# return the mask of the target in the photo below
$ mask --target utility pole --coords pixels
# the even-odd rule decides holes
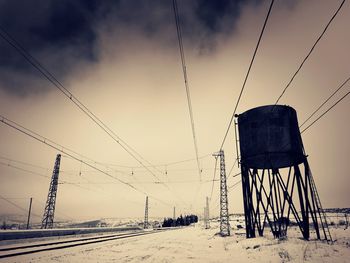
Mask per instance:
[[[31,196],[30,201],[28,213],[27,225],[27,229],[29,229],[30,219],[31,212],[32,202],[32,198]]]
[[[144,223],[144,229],[147,229],[149,224],[148,219],[148,196],[146,196],[145,212]]]
[[[61,156],[62,155],[58,154],[57,155],[53,171],[52,178],[50,184],[48,196],[42,221],[41,229],[53,228],[54,218],[55,207],[57,194],[58,182],[59,173]]]
[[[174,205],[173,212],[173,226],[176,226],[176,208]]]
[[[345,229],[347,229],[349,224],[348,217],[347,213],[345,213],[345,218],[346,222]]]
[[[209,218],[210,220],[209,211],[209,199],[210,198],[206,197],[206,206],[205,211],[206,209],[206,216],[205,214],[206,219],[205,224],[205,228],[208,229],[210,228],[210,222]]]
[[[230,236],[230,230],[229,217],[228,206],[227,189],[226,178],[225,161],[224,152],[225,151],[221,150],[217,153],[213,154],[216,158],[220,157],[220,235],[223,236]]]

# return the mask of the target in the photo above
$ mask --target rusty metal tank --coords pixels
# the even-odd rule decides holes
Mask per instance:
[[[297,115],[296,111],[291,106],[277,105],[269,105],[251,109],[239,115],[238,116],[238,125],[241,160],[242,165],[249,168],[266,169],[274,169],[288,167],[302,163],[305,159],[305,155],[302,141],[298,124]]]

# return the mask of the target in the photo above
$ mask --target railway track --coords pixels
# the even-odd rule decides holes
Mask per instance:
[[[166,231],[168,230],[151,230],[153,231],[130,233],[116,234],[92,237],[72,239],[72,240],[61,241],[51,242],[46,242],[35,244],[9,247],[1,248],[0,246],[0,259],[36,253],[55,250],[63,249],[80,246],[97,243],[105,242],[114,240],[123,239],[153,234]]]

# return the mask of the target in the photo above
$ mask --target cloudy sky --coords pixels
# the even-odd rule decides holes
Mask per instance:
[[[199,184],[185,89],[184,85],[172,4],[170,0],[136,1],[46,1],[12,1],[0,0],[0,28],[15,39],[69,90],[120,137],[158,169],[150,168],[169,188],[161,184],[120,146],[108,136],[2,38],[0,40],[0,114],[51,140],[105,165],[95,166],[155,197],[150,199],[150,216],[164,217],[172,215],[172,206],[176,206],[178,212],[202,212],[206,196],[210,196],[215,160],[210,154],[218,151],[239,93],[271,1],[211,0],[178,1],[179,12],[190,87],[203,182]],[[274,103],[342,1],[313,0],[309,1],[275,1],[261,44],[238,109],[238,114],[254,107]],[[62,154],[60,179],[65,182],[59,185],[56,212],[60,218],[143,217],[145,195]],[[343,82],[349,77],[350,45],[350,3],[347,1],[280,102],[296,108],[300,124]],[[322,202],[324,207],[349,207],[349,193],[348,164],[350,153],[349,99],[346,98],[302,135],[305,147]],[[0,194],[23,208],[27,206],[29,197],[34,197],[34,213],[42,215],[55,158],[58,152],[1,123],[0,128]],[[241,186],[237,185],[229,193],[229,212],[243,212]],[[235,159],[234,133],[230,131],[224,147],[228,171]],[[0,199],[0,214],[21,214],[26,213]],[[219,183],[215,182],[210,213],[218,214]],[[347,84],[326,106],[324,110],[350,90]],[[240,172],[236,166],[228,180],[228,186],[234,185],[240,179],[231,175]],[[184,160],[190,161],[172,164]]]

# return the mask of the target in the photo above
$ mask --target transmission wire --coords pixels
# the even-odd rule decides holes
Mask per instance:
[[[243,83],[241,90],[236,103],[235,107],[227,128],[222,142],[220,148],[220,150],[222,150],[227,137],[228,133],[230,129],[238,107],[240,101],[249,75],[254,61],[263,35],[265,30],[266,25],[270,15],[274,2],[274,0],[272,0],[268,10],[268,12],[263,25],[259,38],[252,57],[250,64]]]
[[[173,7],[174,13],[177,32],[177,35],[182,66],[184,80],[187,98],[189,112],[191,124],[192,132],[193,139],[197,164],[199,176],[200,182],[201,180],[201,172],[199,160],[198,147],[196,136],[194,120],[190,92],[187,74],[187,70],[184,51],[183,47],[182,36],[181,28],[179,18],[177,2],[176,0],[173,0]]]
[[[51,73],[35,58],[16,40],[5,30],[0,26],[0,36],[9,44],[16,49],[19,53],[51,83],[58,89],[69,99],[86,115],[94,122],[107,134],[117,143],[132,157],[150,173],[154,177],[158,180],[161,181],[146,165],[135,156],[135,154],[148,163],[152,167],[160,172],[162,172],[146,160],[123,140],[103,122],[86,106],[76,97]],[[174,193],[164,182],[162,183],[170,192]],[[182,203],[184,201],[181,199]]]
[[[343,6],[346,0],[343,0],[342,2],[334,14],[331,18],[322,32],[306,56],[303,60],[294,74],[278,98],[275,103],[276,106],[280,100],[290,86],[294,79],[301,69],[310,56],[313,51],[323,36],[326,32],[328,28],[339,12]]]
[[[350,94],[350,91],[348,92],[342,97],[337,101],[330,107],[317,118],[314,121],[301,131],[301,134],[305,132],[307,130],[312,126],[325,115],[332,109],[340,102]]]
[[[17,123],[8,119],[1,115],[0,116],[0,122],[1,122],[14,129],[40,142],[62,153],[67,155],[73,159],[84,164],[89,167],[101,173],[102,173],[111,178],[118,181],[123,184],[129,187],[138,192],[150,197],[163,203],[170,206],[171,205],[135,187],[129,183],[126,182],[110,174],[91,164],[69,153],[62,148],[62,149],[59,148],[51,143],[47,142],[51,140],[46,140],[46,138],[42,136],[35,133],[30,133],[32,132],[28,129],[23,129],[23,126],[18,125]]]
[[[308,121],[323,107],[337,92],[344,87],[346,83],[350,80],[350,77],[348,78],[333,92],[322,104],[310,115],[299,127],[300,128]]]

